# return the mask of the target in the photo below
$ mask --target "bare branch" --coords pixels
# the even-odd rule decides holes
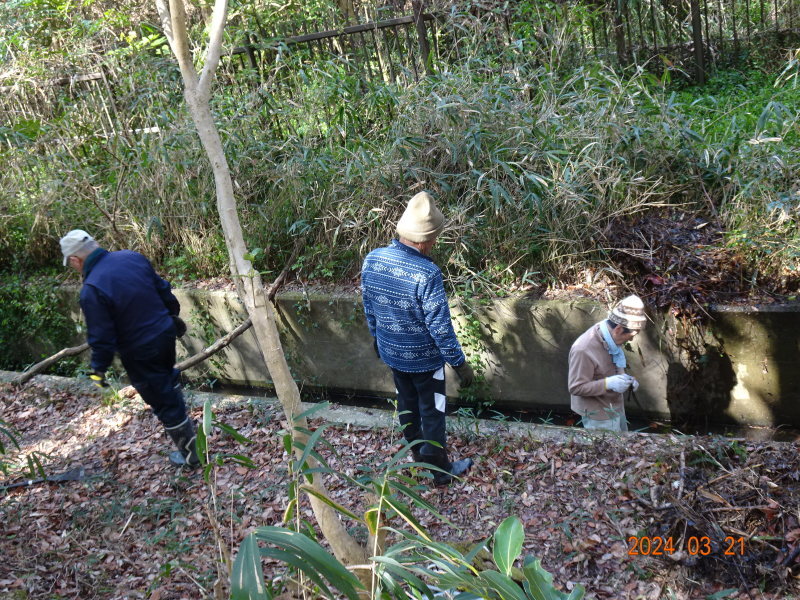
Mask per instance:
[[[226,24],[228,8],[227,0],[216,0],[212,16],[209,44],[207,50],[205,63],[202,70],[198,87],[198,93],[205,102],[210,96],[210,90],[216,69],[220,59],[224,28]]]
[[[195,93],[197,84],[197,73],[192,60],[186,26],[186,16],[184,4],[184,0],[169,0],[169,13],[173,42],[171,47],[177,60],[186,85],[191,93]]]
[[[82,344],[82,345],[63,349],[57,353],[37,363],[24,372],[13,381],[13,385],[23,385],[34,376],[44,371],[51,365],[59,361],[63,358],[79,354],[89,349],[89,343]]]
[[[230,344],[236,338],[252,326],[252,321],[249,317],[233,330],[223,337],[217,340],[211,345],[189,358],[175,365],[175,368],[182,372],[204,361],[211,356]]]

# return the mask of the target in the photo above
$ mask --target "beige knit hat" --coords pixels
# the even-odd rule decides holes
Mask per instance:
[[[631,330],[640,330],[645,326],[646,320],[643,302],[638,296],[631,295],[619,302],[608,315],[608,320],[616,324]]]
[[[420,192],[411,198],[405,211],[398,222],[396,229],[399,236],[413,242],[426,242],[435,239],[444,228],[444,216],[436,206],[431,196],[426,192]]]

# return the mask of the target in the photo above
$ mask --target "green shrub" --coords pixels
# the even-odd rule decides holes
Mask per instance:
[[[18,276],[5,276],[0,283],[0,369],[21,370],[65,347],[73,345],[77,334],[74,322],[70,319],[64,296],[58,292],[58,281],[54,278],[38,278],[29,282]],[[62,361],[58,367],[61,373],[71,373],[75,366],[74,361]]]
[[[497,19],[482,20],[456,4],[439,32],[442,49],[435,58],[436,74],[406,87],[364,78],[356,64],[278,45],[258,87],[244,74],[235,85],[217,85],[212,104],[232,172],[248,248],[261,248],[256,267],[264,273],[280,273],[299,239],[303,247],[294,269],[299,277],[342,282],[357,275],[362,257],[373,247],[387,243],[408,196],[420,189],[432,190],[453,224],[436,250],[449,284],[459,289],[504,295],[523,286],[583,282],[587,270],[625,274],[606,241],[606,230],[649,212],[663,214],[676,207],[719,222],[747,262],[765,278],[777,276],[772,291],[785,292],[792,286],[779,279],[794,269],[798,252],[795,183],[798,179],[797,60],[788,62],[780,76],[757,70],[720,72],[703,88],[671,85],[669,69],[659,78],[641,69],[618,70],[583,56],[571,38],[579,25],[565,23],[552,29],[526,26],[526,18],[566,16],[558,5],[521,4],[511,24],[514,40],[499,34]],[[76,226],[90,230],[108,249],[130,248],[141,251],[174,280],[227,275],[228,263],[216,212],[214,183],[207,160],[182,105],[178,72],[154,31],[139,31],[125,51],[111,52],[103,60],[114,87],[113,102],[97,87],[49,90],[58,100],[40,108],[39,119],[11,119],[0,154],[8,168],[0,172],[1,243],[7,251],[1,270],[49,271],[58,263],[57,237]],[[5,103],[39,97],[42,92],[24,78]],[[114,131],[97,115],[118,114]]]

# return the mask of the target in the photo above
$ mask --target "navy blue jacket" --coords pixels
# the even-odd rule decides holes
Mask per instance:
[[[92,350],[91,369],[104,373],[110,365],[117,350],[121,353],[131,352],[174,326],[170,315],[178,315],[180,310],[179,302],[172,293],[170,284],[157,275],[150,263],[142,254],[127,250],[109,252],[103,249],[97,249],[86,258],[83,270],[84,283],[80,293],[80,304],[86,320],[88,332],[88,341]]]
[[[416,373],[438,370],[446,362],[455,368],[465,363],[465,356],[455,334],[440,269],[431,259],[413,248],[393,240],[389,246],[372,250],[363,262],[361,286],[365,315],[370,332],[376,339],[380,356],[388,366],[401,372]]]

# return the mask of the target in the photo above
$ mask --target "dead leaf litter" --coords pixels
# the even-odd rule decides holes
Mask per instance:
[[[486,538],[508,515],[518,515],[525,527],[524,555],[538,556],[563,591],[584,584],[589,599],[729,598],[774,600],[800,597],[800,456],[798,443],[752,442],[722,438],[635,434],[595,438],[590,444],[568,437],[562,440],[510,437],[498,433],[480,436],[452,419],[451,450],[456,457],[473,456],[477,463],[466,479],[443,490],[430,488],[421,476],[422,495],[439,509],[447,521],[415,511],[434,539],[466,548]],[[272,404],[220,407],[220,419],[253,441],[243,448],[230,437],[217,434],[211,439],[212,453],[246,454],[258,465],[253,470],[228,462],[214,472],[216,496],[198,473],[177,472],[165,458],[171,446],[148,408],[137,398],[104,403],[98,394],[75,394],[34,381],[22,389],[1,385],[2,419],[18,432],[19,450],[5,439],[9,472],[0,476],[0,487],[28,479],[26,457],[35,456],[50,475],[83,466],[86,480],[23,486],[0,492],[4,560],[0,566],[0,598],[148,598],[152,599],[211,598],[219,575],[217,545],[206,510],[213,511],[225,543],[234,555],[244,535],[257,526],[280,525],[287,502],[287,459],[280,437],[282,416]],[[354,474],[361,465],[378,465],[400,449],[399,432],[331,425],[324,434],[332,447],[324,451],[333,469]],[[353,490],[332,475],[327,483],[334,500],[353,508]],[[264,561],[267,578],[283,573],[281,565]],[[304,501],[303,514],[313,521],[309,505]],[[199,419],[202,407],[195,406],[192,414]]]

